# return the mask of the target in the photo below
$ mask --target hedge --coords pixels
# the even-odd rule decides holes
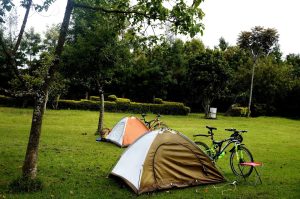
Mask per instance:
[[[90,96],[90,100],[95,101],[100,101],[100,97],[98,96]]]
[[[1,106],[14,107],[25,107],[32,106],[33,104],[33,100],[29,98],[15,98],[2,95],[0,95],[0,104]]]
[[[184,105],[183,103],[173,102],[169,102],[162,104],[140,103],[135,102],[131,102],[122,98],[118,98],[115,102],[107,101],[104,102],[105,107],[105,111],[112,112],[122,112],[145,113],[158,113],[168,115],[186,115],[190,112],[190,108],[185,106]],[[100,106],[99,102],[97,101],[85,100],[78,101],[72,100],[59,100],[58,105],[59,109],[70,109],[93,110],[99,110]],[[121,99],[123,100],[118,100]]]
[[[186,106],[182,103],[176,102],[169,102],[163,101],[163,104],[142,103],[132,102],[126,98],[117,98],[116,101],[105,101],[105,110],[111,112],[122,112],[145,113],[158,113],[168,115],[188,115],[190,112],[190,108]],[[99,110],[100,106],[99,101],[95,101],[96,98],[92,98],[95,100],[91,100],[81,99],[80,101],[72,100],[58,100],[58,109],[68,109],[91,110]],[[24,105],[23,100],[0,95],[0,105],[7,106],[11,106],[20,107]]]
[[[6,106],[13,106],[14,105],[16,100],[13,98],[1,95],[0,96],[0,104]]]

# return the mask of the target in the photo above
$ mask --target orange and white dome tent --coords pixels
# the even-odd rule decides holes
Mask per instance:
[[[133,117],[126,117],[120,120],[113,128],[109,134],[106,138],[106,140],[114,143],[121,147],[125,147],[131,144],[138,138],[144,134],[149,131],[149,130],[144,123],[137,118],[132,116]]]
[[[111,175],[119,177],[125,181],[137,194],[147,192],[175,187],[184,187],[196,185],[211,184],[219,183],[225,181],[224,177],[218,170],[207,155],[187,137],[180,133],[170,129],[163,128],[149,132],[138,139],[123,153],[118,161],[111,171]]]

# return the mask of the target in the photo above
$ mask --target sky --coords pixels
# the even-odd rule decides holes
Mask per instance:
[[[201,39],[205,45],[211,48],[218,45],[219,39],[221,36],[231,45],[236,45],[236,41],[238,36],[241,31],[251,31],[251,28],[258,26],[262,26],[266,28],[274,28],[278,31],[280,48],[284,56],[291,53],[300,54],[300,28],[299,24],[300,16],[300,0],[220,0],[205,0],[200,6],[205,14],[203,21],[205,28],[203,36],[197,36],[197,38]],[[46,29],[47,25],[58,23],[61,23],[66,5],[66,0],[57,0],[50,8],[47,13],[40,13],[32,12],[29,18],[27,27],[34,27],[36,31],[43,33]],[[35,0],[35,2],[40,2],[43,0]]]

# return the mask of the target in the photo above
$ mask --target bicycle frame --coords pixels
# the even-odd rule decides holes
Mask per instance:
[[[210,138],[212,142],[212,143],[210,147],[206,144],[200,141],[195,141],[195,144],[204,151],[213,162],[216,163],[216,161],[224,156],[225,152],[228,148],[228,147],[232,147],[229,145],[233,145],[233,147],[228,151],[232,154],[230,154],[230,165],[231,169],[235,175],[239,176],[241,172],[240,165],[240,164],[248,161],[253,162],[253,157],[249,150],[246,147],[242,146],[243,138],[241,134],[240,133],[248,132],[245,130],[237,130],[232,128],[230,129],[225,129],[225,130],[234,132],[230,135],[230,137],[219,141],[214,139],[214,134],[213,130],[217,130],[217,128],[208,126],[205,127],[209,129],[208,134],[209,135],[199,134],[193,135],[194,137],[199,136],[211,137]],[[246,172],[247,173],[242,173],[243,176],[249,176],[254,168],[250,167]],[[225,145],[224,147],[224,143],[226,143]]]
[[[243,145],[237,139],[233,139],[232,137],[219,141],[215,141],[213,135],[215,135],[211,132],[209,132],[209,135],[203,135],[199,134],[196,136],[200,136],[211,137],[212,143],[211,148],[210,146],[210,151],[214,154],[212,158],[215,162],[224,151],[233,143],[234,143],[234,146],[228,151],[233,152],[235,151],[237,154],[237,158],[239,158],[238,150],[237,150],[239,145]],[[227,142],[225,146],[223,148],[222,145],[226,142]]]
[[[237,154],[237,157],[239,157],[239,154],[237,152],[238,152],[237,148],[238,150],[238,146],[242,145],[239,141],[235,140],[232,140],[229,138],[221,141],[223,145],[224,142],[227,142],[225,146],[222,149],[221,147],[222,145],[219,146],[219,150],[215,156],[214,159],[218,158],[229,146],[230,145],[233,143],[234,143],[234,146],[228,151],[233,152],[234,150]]]
[[[160,125],[161,123],[159,119],[160,115],[158,114],[155,119],[148,121],[147,122],[145,116],[147,115],[143,114],[142,113],[142,117],[141,119],[149,129],[153,129],[153,128],[156,124]]]

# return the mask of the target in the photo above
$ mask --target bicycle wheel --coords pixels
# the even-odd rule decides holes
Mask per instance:
[[[238,148],[237,152],[235,151],[232,152],[230,158],[230,165],[233,172],[236,176],[240,176],[247,177],[252,173],[253,169],[253,167],[251,166],[241,166],[240,163],[247,162],[253,162],[253,157],[249,150],[246,147],[242,146],[238,146]]]
[[[210,157],[212,158],[212,155],[210,149],[205,143],[198,141],[196,141],[195,144],[206,154]]]

